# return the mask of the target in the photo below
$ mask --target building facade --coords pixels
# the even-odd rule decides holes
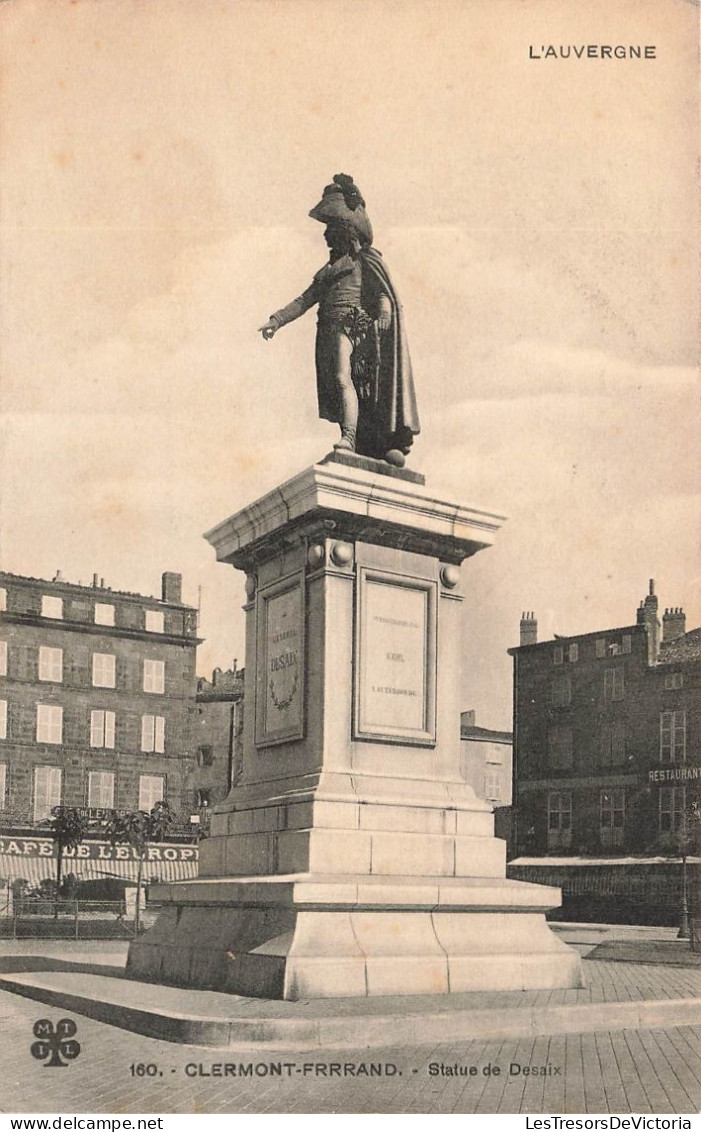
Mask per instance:
[[[512,801],[512,752],[513,738],[511,733],[477,726],[475,710],[461,712],[461,769],[464,779],[471,785],[478,797],[490,802],[496,807],[510,806]]]
[[[514,795],[513,834],[517,854],[602,855],[661,852],[683,832],[692,802],[701,796],[701,630],[686,631],[684,610],[667,608],[660,622],[653,581],[638,609],[635,624],[541,642],[537,641],[537,623],[533,614],[523,614],[519,647],[509,650],[514,660]]]
[[[196,610],[182,603],[180,574],[163,573],[161,598],[112,590],[95,576],[91,587],[65,582],[57,575],[53,582],[0,572],[0,819],[3,829],[30,829],[45,821],[56,804],[81,808],[96,816],[108,810],[150,809],[158,799],[166,799],[178,816],[187,817],[185,786],[188,760],[192,760],[195,701]]]
[[[214,669],[211,680],[199,677],[197,685],[194,743],[195,755],[193,768],[188,781],[189,797],[193,810],[193,817],[198,816],[204,830],[208,827],[209,812],[211,807],[224,800],[237,781],[242,767],[243,698],[244,694],[244,669],[238,669],[235,661],[231,670]]]
[[[477,726],[475,710],[461,711],[460,729],[461,733],[461,771],[465,781],[471,785],[478,797],[491,803],[494,807],[495,835],[507,841],[509,856],[512,850],[511,837],[512,772],[513,738],[511,733]]]

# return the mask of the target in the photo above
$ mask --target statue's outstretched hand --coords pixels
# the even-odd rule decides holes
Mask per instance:
[[[264,325],[259,328],[259,332],[261,332],[265,340],[272,339],[278,328],[277,324],[271,320],[268,320]]]

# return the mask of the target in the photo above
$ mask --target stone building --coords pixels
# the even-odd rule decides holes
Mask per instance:
[[[193,769],[188,780],[188,796],[194,818],[198,817],[204,828],[208,827],[209,809],[226,798],[232,785],[236,782],[241,769],[243,717],[244,669],[238,669],[235,660],[232,669],[225,671],[219,668],[214,669],[211,680],[199,677],[197,684],[194,747],[195,755]]]
[[[511,733],[476,726],[476,714],[474,710],[461,711],[461,770],[464,778],[473,788],[477,796],[491,803],[496,807],[510,806],[512,799],[512,749],[513,737]]]
[[[195,655],[197,643],[197,610],[182,603],[180,574],[163,573],[161,598],[113,590],[95,575],[92,585],[67,583],[58,575],[51,581],[0,572],[0,818],[4,830],[22,831],[44,821],[56,804],[88,809],[93,817],[106,810],[150,809],[157,800],[165,798],[180,817],[187,818],[185,790],[186,761],[192,757],[192,730],[195,707]]]
[[[509,650],[514,660],[514,837],[518,854],[590,854],[653,853],[679,831],[692,801],[699,797],[701,785],[701,629],[687,631],[682,608],[666,609],[661,624],[653,580],[632,624],[538,643],[535,615],[522,615],[519,647]]]
[[[513,737],[511,733],[477,726],[475,710],[461,711],[460,729],[461,737],[461,771],[464,778],[473,788],[478,797],[490,802],[494,806],[495,835],[507,842],[509,853],[511,852],[512,759],[513,747]]]

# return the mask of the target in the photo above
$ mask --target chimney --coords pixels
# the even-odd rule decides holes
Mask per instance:
[[[181,573],[167,572],[162,573],[162,601],[177,604],[182,604],[182,577]]]
[[[471,728],[476,726],[476,709],[470,709],[461,712],[460,716],[461,728]]]
[[[659,656],[660,630],[660,623],[658,619],[658,599],[655,593],[655,580],[650,578],[648,594],[637,610],[637,624],[646,626],[648,633],[648,664],[656,664]]]
[[[533,612],[523,612],[520,623],[520,646],[532,645],[537,643],[537,621]]]
[[[92,584],[93,588],[99,588],[99,578],[97,573],[94,573],[93,576]]]
[[[672,641],[685,634],[686,630],[685,621],[685,613],[681,607],[666,609],[662,619],[662,638],[663,642],[667,642]]]

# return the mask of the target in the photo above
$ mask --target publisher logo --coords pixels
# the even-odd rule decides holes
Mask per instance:
[[[76,1059],[81,1051],[81,1046],[74,1038],[77,1032],[77,1025],[72,1019],[64,1018],[57,1022],[56,1027],[49,1019],[40,1019],[35,1022],[33,1028],[34,1037],[39,1039],[31,1044],[30,1048],[32,1056],[36,1059],[45,1062],[44,1067],[65,1067],[68,1062]]]

